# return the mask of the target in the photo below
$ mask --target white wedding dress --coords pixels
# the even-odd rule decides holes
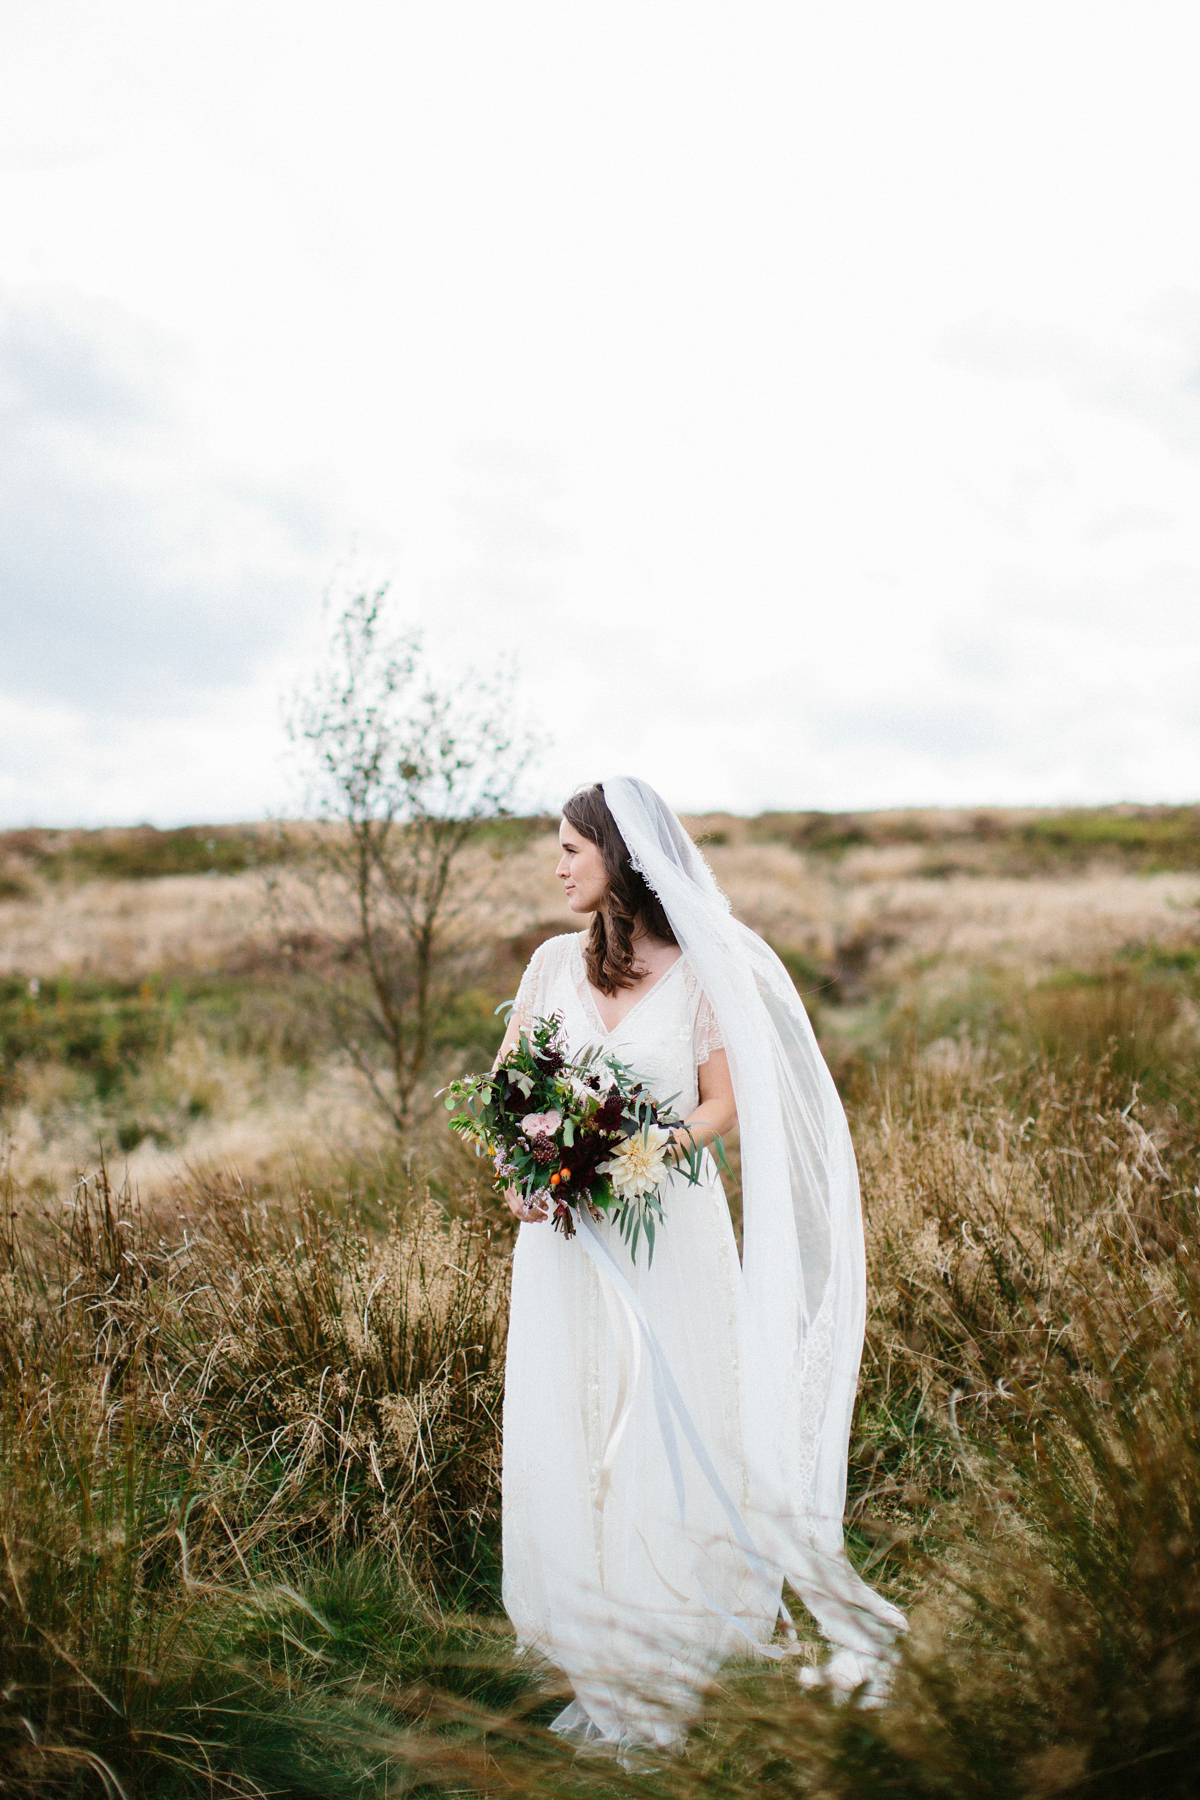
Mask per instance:
[[[718,1046],[727,1053],[739,1121],[744,1231],[740,1265],[720,1181],[709,1157],[700,1186],[670,1175],[652,1264],[642,1243],[635,1264],[615,1228],[582,1217],[576,1238],[565,1240],[547,1221],[522,1224],[515,1252],[504,1408],[503,1475],[504,1601],[520,1642],[566,1672],[577,1696],[555,1726],[572,1736],[623,1745],[675,1743],[719,1663],[738,1650],[780,1654],[771,1641],[785,1576],[834,1650],[819,1676],[837,1691],[885,1697],[904,1616],[863,1582],[845,1557],[842,1534],[848,1442],[865,1321],[866,1271],[857,1172],[844,1110],[793,982],[769,945],[737,920],[676,815],[646,782],[624,776],[603,783],[603,794],[636,868],[662,903],[683,955],[608,1033],[586,980],[582,941],[574,933],[548,941],[531,959],[516,1000],[521,1023],[559,1013],[572,1053],[593,1044],[618,1057],[685,1118],[698,1104],[697,1070]]]
[[[772,1634],[781,1588],[751,1569],[711,1488],[686,1452],[680,1458],[685,1485],[682,1521],[648,1365],[610,1283],[582,1247],[541,1222],[521,1225],[514,1259],[503,1432],[504,1603],[522,1645],[542,1652],[569,1676],[577,1696],[558,1728],[614,1741],[670,1743],[696,1692],[727,1656]],[[739,1392],[740,1268],[729,1213],[716,1168],[708,1156],[700,1186],[675,1173],[669,1179],[652,1263],[642,1242],[634,1263],[614,1226],[598,1227],[646,1311],[687,1407],[736,1507],[749,1508]],[[593,1044],[633,1067],[658,1099],[675,1096],[682,1117],[698,1105],[697,1069],[721,1043],[713,1015],[685,957],[672,965],[610,1033],[602,1024],[587,981],[579,934],[550,939],[534,956],[521,984],[515,1009],[522,1024],[558,1012],[572,1055]]]

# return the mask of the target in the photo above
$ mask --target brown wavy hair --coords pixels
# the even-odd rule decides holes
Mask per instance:
[[[596,783],[575,793],[563,806],[563,816],[578,833],[601,850],[608,879],[606,898],[608,925],[603,912],[594,913],[584,953],[589,982],[601,992],[608,995],[632,986],[644,971],[636,962],[632,936],[639,925],[648,935],[672,945],[678,942],[660,901],[631,862],[629,852],[605,800],[601,784]]]

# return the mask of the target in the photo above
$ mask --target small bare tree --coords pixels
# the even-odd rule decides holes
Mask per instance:
[[[288,724],[292,741],[309,752],[310,804],[318,829],[303,839],[296,861],[326,939],[335,939],[337,952],[324,986],[338,1038],[399,1131],[406,1131],[430,1064],[438,1022],[448,1013],[475,949],[466,915],[479,913],[501,857],[521,839],[498,828],[510,811],[533,745],[511,729],[511,682],[440,688],[429,672],[419,634],[389,628],[386,587],[354,596],[335,619],[326,654],[310,686],[293,704]]]

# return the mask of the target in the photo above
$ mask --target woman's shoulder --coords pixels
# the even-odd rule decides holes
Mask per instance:
[[[686,952],[682,952],[676,960],[682,965],[680,972],[683,987],[690,1001],[694,1000],[704,992],[698,972]]]
[[[544,940],[534,949],[521,978],[515,1003],[518,1016],[527,1023],[537,1014],[545,1011],[552,1002],[552,995],[570,967],[567,957],[573,953],[580,934],[568,932]]]
[[[572,954],[577,952],[582,943],[583,934],[577,931],[569,931],[546,939],[534,950],[527,966],[529,970],[539,971],[556,966]]]

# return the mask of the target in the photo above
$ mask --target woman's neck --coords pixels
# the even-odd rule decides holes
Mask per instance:
[[[640,919],[634,924],[630,937],[631,948],[635,955],[644,948],[652,948],[662,942],[647,930]],[[601,909],[604,922],[606,937],[611,938],[612,932],[610,915],[606,907]]]

